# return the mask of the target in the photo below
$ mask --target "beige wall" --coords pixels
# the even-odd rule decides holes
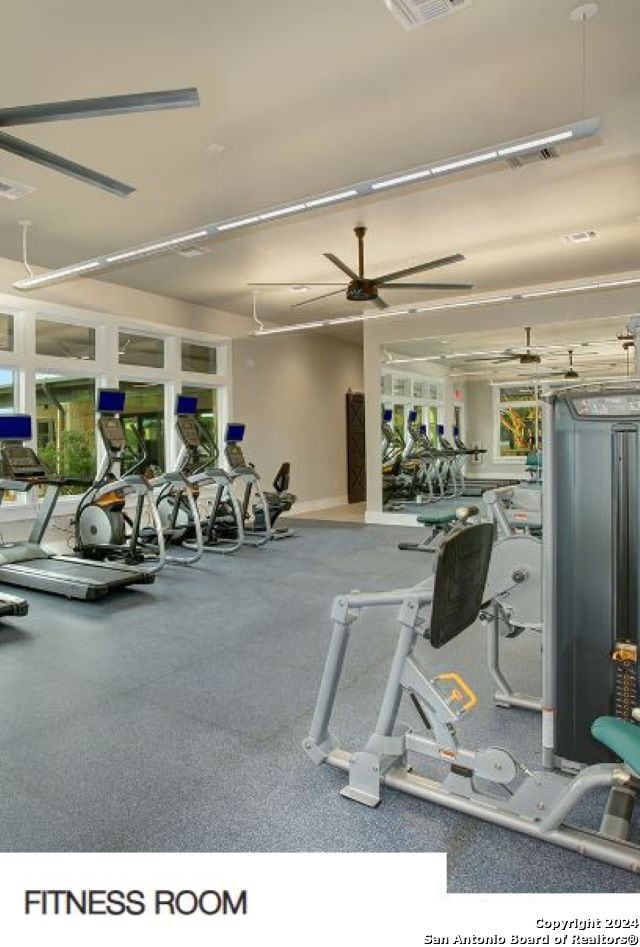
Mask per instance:
[[[246,457],[255,463],[265,482],[270,484],[281,461],[291,461],[291,489],[298,497],[299,503],[319,503],[333,497],[344,502],[347,490],[346,469],[346,419],[345,396],[348,389],[363,390],[362,348],[316,332],[234,341],[232,347],[233,420],[246,422]]]

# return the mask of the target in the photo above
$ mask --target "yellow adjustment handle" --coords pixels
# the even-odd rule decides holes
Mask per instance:
[[[461,676],[453,672],[448,672],[436,676],[435,680],[448,681],[452,681],[460,687],[460,691],[452,690],[452,701],[457,700],[461,701],[464,694],[468,699],[462,706],[462,711],[467,712],[473,709],[477,704],[478,700],[476,695],[470,687],[466,683]]]

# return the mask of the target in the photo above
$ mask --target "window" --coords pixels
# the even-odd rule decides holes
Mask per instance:
[[[0,369],[0,414],[12,413],[15,409],[15,401],[14,392],[15,392],[13,371],[8,369]],[[2,498],[4,503],[15,501],[18,495],[13,491],[7,491]]]
[[[133,452],[137,455],[144,451],[147,467],[156,467],[161,471],[165,471],[164,420],[164,385],[122,381],[119,386],[120,390],[126,392],[125,409],[122,416],[129,443]]]
[[[95,331],[92,327],[50,321],[41,319],[36,319],[36,354],[64,358],[95,359]]]
[[[384,395],[390,395],[392,392],[392,376],[386,373],[381,375],[381,393]]]
[[[14,316],[0,312],[0,350],[7,351],[12,351],[14,347]]]
[[[95,474],[95,384],[94,379],[39,372],[36,376],[36,428],[37,450],[43,462],[50,472],[63,476],[71,476],[92,480]],[[80,485],[64,487],[62,492],[68,494],[84,492]]]
[[[537,387],[528,385],[502,386],[498,388],[496,423],[498,427],[497,437],[498,441],[498,457],[503,459],[523,457],[536,448],[540,441],[541,412],[539,405]]]
[[[164,340],[160,338],[123,331],[119,333],[118,353],[120,364],[160,368],[164,368]]]
[[[193,386],[182,386],[182,393],[192,397],[197,397],[198,401],[198,406],[197,417],[200,423],[210,436],[214,443],[217,443],[218,431],[218,418],[217,395],[216,389]]]
[[[217,368],[217,351],[215,347],[189,342],[183,340],[181,348],[182,357],[181,359],[182,371],[209,374],[216,374]]]
[[[6,369],[0,369],[0,414],[6,414],[14,411],[14,375],[12,370]]]
[[[403,404],[394,404],[393,409],[393,424],[398,434],[404,439],[405,435],[405,408]]]
[[[432,443],[436,444],[438,433],[438,407],[432,404],[428,409],[428,420],[427,424],[428,430],[428,436]]]
[[[392,394],[395,396],[404,396],[411,397],[411,379],[403,376],[395,376],[394,374],[392,385]]]

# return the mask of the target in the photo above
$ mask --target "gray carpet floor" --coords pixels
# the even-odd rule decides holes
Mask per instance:
[[[425,578],[431,557],[396,551],[397,541],[418,538],[414,529],[300,521],[298,538],[228,557],[210,556],[192,569],[167,568],[153,586],[127,590],[102,601],[87,604],[29,591],[30,616],[5,621],[0,628],[0,849],[16,851],[447,851],[451,891],[638,891],[638,880],[629,874],[390,790],[375,811],[340,797],[345,775],[327,766],[315,767],[300,748],[309,726],[330,633],[329,612],[333,596],[346,590],[395,588]],[[465,743],[509,745],[530,765],[538,758],[539,722],[534,714],[493,708],[484,662],[484,633],[476,625],[438,653],[422,643],[421,660],[431,668],[460,670],[480,695],[481,707],[464,722]],[[350,748],[367,736],[395,641],[393,614],[386,612],[359,622],[354,633],[333,728]],[[519,689],[539,688],[539,639],[524,636],[504,645],[505,665]],[[408,703],[402,718],[418,724]]]

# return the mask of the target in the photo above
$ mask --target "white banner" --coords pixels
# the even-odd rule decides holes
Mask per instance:
[[[634,895],[459,895],[446,893],[446,855],[438,854],[8,854],[0,856],[0,917],[3,943],[104,947],[150,944],[154,947],[216,945],[239,947],[269,943],[285,947],[340,947],[344,945],[446,945],[450,947],[539,944],[554,947],[635,947],[638,943],[640,901]]]

